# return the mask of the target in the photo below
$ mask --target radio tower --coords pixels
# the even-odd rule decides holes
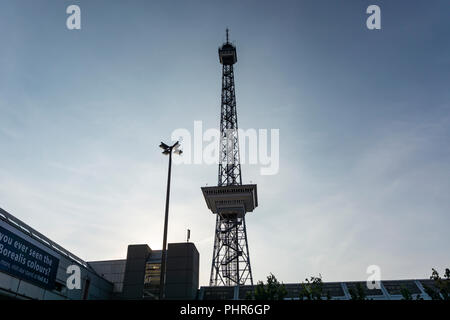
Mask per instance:
[[[258,206],[256,184],[243,185],[242,180],[239,149],[238,129],[233,66],[237,61],[236,48],[229,42],[228,28],[226,33],[226,41],[218,50],[220,63],[222,64],[222,83],[221,106],[220,135],[220,149],[218,175],[218,186],[210,187],[203,187],[202,191],[208,207],[216,216],[215,236],[210,281],[210,286],[238,286],[248,284],[253,285],[253,281],[248,246],[245,217],[247,212],[251,212]]]

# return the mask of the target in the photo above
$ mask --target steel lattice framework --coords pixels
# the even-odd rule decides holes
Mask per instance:
[[[213,255],[210,280],[210,286],[232,286],[249,284],[253,285],[253,281],[250,262],[246,229],[245,216],[235,215],[231,215],[223,216],[217,213]],[[218,187],[233,186],[242,186],[242,180],[239,149],[238,127],[233,66],[237,61],[236,48],[228,41],[228,28],[227,30],[227,40],[219,50],[220,61],[223,65],[222,78],[221,110],[220,129],[220,155],[218,173]]]

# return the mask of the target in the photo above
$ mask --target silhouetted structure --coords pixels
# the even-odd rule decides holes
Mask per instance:
[[[221,135],[220,144],[220,158],[218,172],[218,186],[212,187],[203,187],[202,191],[209,209],[215,214],[217,214],[213,255],[210,280],[210,286],[238,286],[253,283],[248,246],[245,218],[245,213],[253,211],[258,204],[256,185],[242,185],[242,179],[239,150],[238,129],[233,65],[237,62],[236,48],[229,41],[227,28],[226,42],[218,50],[220,62],[223,66],[222,81],[221,112],[220,131]]]

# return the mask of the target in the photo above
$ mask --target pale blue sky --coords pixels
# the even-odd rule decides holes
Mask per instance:
[[[239,55],[235,70],[239,123],[241,129],[280,128],[280,172],[273,176],[260,176],[258,165],[243,165],[244,182],[258,183],[259,207],[246,218],[254,280],[262,280],[271,271],[283,282],[299,282],[308,276],[322,274],[325,281],[365,280],[367,265],[379,264],[383,278],[428,278],[432,267],[449,267],[450,113],[450,5],[449,1],[299,1],[161,1],[23,1],[3,0],[0,5],[0,206],[85,260],[125,258],[127,244],[147,243],[156,250],[161,247],[167,162],[157,146],[161,140],[168,141],[174,128],[193,129],[193,121],[202,119],[204,128],[219,127],[221,72],[216,51],[228,26]],[[214,216],[207,210],[199,187],[217,183],[217,168],[213,165],[174,166],[168,241],[184,241],[186,228],[190,228],[201,257],[200,284],[208,283],[213,244]],[[365,27],[366,7],[377,3],[382,9],[382,31],[370,31]],[[79,4],[82,15],[82,31],[66,30],[66,6]]]

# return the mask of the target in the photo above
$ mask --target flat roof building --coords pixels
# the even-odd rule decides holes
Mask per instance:
[[[413,299],[420,298],[427,300],[431,300],[431,298],[426,292],[424,288],[428,287],[433,290],[437,290],[432,279],[420,279],[418,280],[384,280],[380,281],[380,288],[368,289],[366,282],[357,281],[341,282],[324,282],[322,288],[322,297],[324,300],[329,298],[333,300],[351,300],[351,290],[355,291],[358,285],[360,285],[367,299],[374,300],[402,300],[403,296],[401,292],[403,288],[408,290]],[[241,286],[201,287],[199,291],[199,300],[246,300],[254,291],[256,286],[249,286]],[[289,283],[285,285],[287,293],[285,300],[300,300],[303,284],[299,283]]]
[[[113,297],[121,299],[158,299],[160,282],[161,254],[161,250],[153,250],[146,244],[128,245],[127,258],[122,260],[98,261],[89,262],[89,264],[95,271],[114,285],[113,292]],[[197,298],[197,294],[199,283],[199,254],[194,244],[189,242],[184,243],[168,243],[166,270],[166,288],[165,293],[166,299],[175,299],[192,300]]]
[[[86,262],[4,210],[0,208],[0,299],[7,299],[70,300],[115,299],[154,299],[158,296],[159,288],[161,257],[161,250],[152,250],[147,244],[129,245],[126,259]],[[167,256],[166,299],[196,299],[199,285],[199,254],[194,244],[188,243],[169,243]],[[73,267],[78,268],[80,272],[80,288],[72,288],[70,276],[74,273]]]
[[[72,299],[76,300],[89,299],[111,299],[113,284],[97,274],[97,273],[89,264],[24,223],[4,210],[0,208],[0,298],[52,300]],[[81,289],[67,289],[68,270],[69,266],[79,266]]]
[[[157,299],[159,295],[161,256],[161,250],[153,250],[146,244],[128,245],[126,259],[86,262],[54,242],[4,210],[0,208],[0,299],[74,300],[145,299]],[[254,291],[256,286],[219,286],[199,287],[199,253],[193,243],[168,243],[166,271],[166,299],[187,300],[246,300]],[[416,280],[384,280],[380,282],[380,288],[369,290],[364,282],[324,282],[322,291],[324,300],[328,297],[334,300],[351,300],[351,292],[360,284],[367,298],[375,300],[399,300],[403,298],[401,291],[406,288],[413,299],[420,298],[427,300],[432,298],[426,293],[425,286],[435,290],[434,281],[429,279],[420,279]],[[284,284],[288,292],[285,299],[292,300],[300,299],[303,284],[297,283]],[[74,265],[80,269],[80,288],[68,288],[68,279],[73,272]]]

